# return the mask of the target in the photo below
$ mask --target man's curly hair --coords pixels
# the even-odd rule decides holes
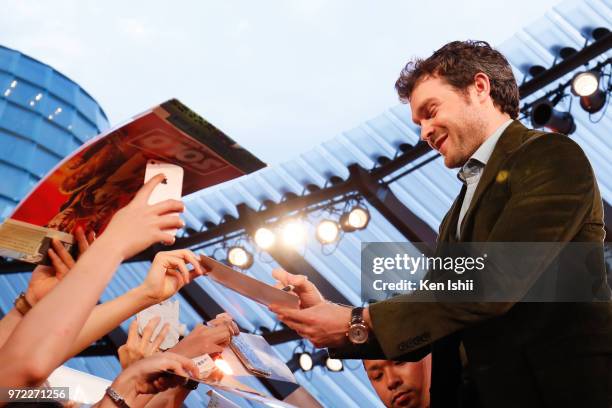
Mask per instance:
[[[511,68],[505,57],[486,42],[470,40],[466,41],[452,41],[436,51],[428,59],[415,59],[409,62],[401,72],[395,86],[401,101],[405,103],[409,102],[412,92],[419,81],[427,77],[439,77],[458,90],[465,91],[467,87],[473,84],[475,75],[481,72],[488,76],[490,83],[490,94],[495,106],[503,112],[508,114],[514,119],[518,118],[519,108],[519,98],[518,87]]]

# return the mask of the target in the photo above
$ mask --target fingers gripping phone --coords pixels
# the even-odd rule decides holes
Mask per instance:
[[[183,177],[184,172],[182,167],[174,164],[161,162],[156,160],[148,160],[145,173],[145,183],[158,174],[164,174],[165,179],[155,187],[150,196],[148,202],[151,205],[170,199],[181,200],[182,195]],[[176,236],[177,229],[169,229],[163,231],[175,236]],[[177,212],[176,214],[177,218],[179,215]]]

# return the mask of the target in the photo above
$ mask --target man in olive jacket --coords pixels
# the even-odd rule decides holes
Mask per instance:
[[[302,277],[277,270],[275,274],[282,284],[293,284],[301,300],[301,310],[270,306],[280,319],[318,347],[330,347],[330,354],[340,358],[415,360],[432,350],[431,408],[461,406],[461,401],[474,396],[467,389],[475,390],[476,399],[462,406],[505,407],[594,407],[609,408],[612,404],[612,312],[602,250],[598,250],[581,269],[589,278],[589,288],[598,302],[493,302],[433,303],[411,301],[422,294],[417,292],[374,304],[363,310],[350,308],[325,302],[315,287]],[[517,121],[519,100],[516,82],[505,58],[484,42],[456,41],[446,45],[425,60],[418,60],[407,64],[396,84],[401,100],[410,103],[413,121],[421,126],[421,137],[443,156],[446,167],[460,168],[459,177],[465,185],[440,225],[437,254],[447,244],[467,242],[494,242],[589,243],[602,246],[604,233],[602,201],[591,166],[580,147],[565,135],[530,130]],[[538,265],[519,277],[510,270],[503,271],[509,283],[528,291],[538,283],[542,273],[560,252],[541,253]],[[359,329],[360,323],[367,328],[367,342]],[[461,379],[469,378],[470,387]]]

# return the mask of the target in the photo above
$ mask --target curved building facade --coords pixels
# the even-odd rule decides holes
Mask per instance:
[[[63,158],[84,142],[109,127],[108,119],[98,103],[84,90],[77,84],[48,65],[12,49],[0,46],[0,172],[2,179],[0,186],[0,219],[6,218],[15,206],[46,173]]]

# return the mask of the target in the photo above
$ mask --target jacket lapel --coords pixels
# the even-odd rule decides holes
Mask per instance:
[[[440,230],[440,234],[438,238],[439,242],[456,242],[456,234],[458,219],[461,207],[466,191],[466,186],[462,185],[460,192],[448,212],[441,226]]]
[[[491,183],[499,177],[503,179],[504,175],[500,173],[501,167],[508,154],[517,148],[521,144],[523,139],[522,135],[526,133],[528,129],[518,120],[514,120],[503,133],[494,149],[490,158],[483,171],[482,175],[468,209],[462,221],[461,229],[461,233],[459,241],[465,241],[467,231],[470,230],[469,226],[472,220],[474,209]]]

